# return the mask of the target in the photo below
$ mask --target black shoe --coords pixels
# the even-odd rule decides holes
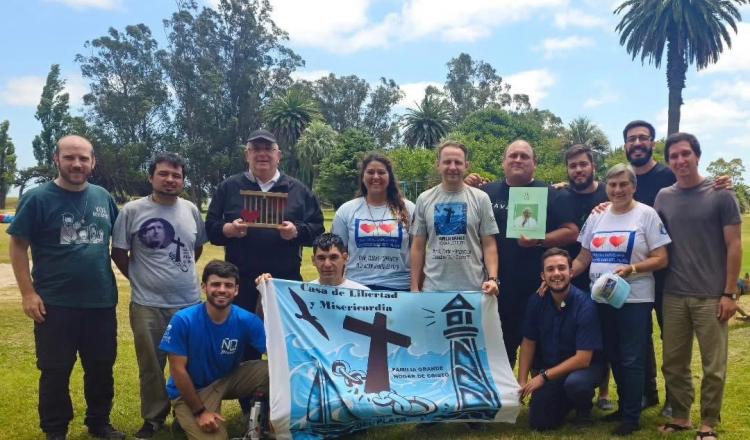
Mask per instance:
[[[613,435],[618,436],[628,436],[640,429],[640,425],[626,422],[622,422],[615,430],[611,431]]]
[[[592,425],[594,422],[594,420],[590,410],[588,411],[576,411],[576,415],[574,417],[571,421],[572,425],[583,426]]]
[[[88,431],[91,436],[95,438],[110,440],[122,440],[126,438],[126,435],[122,432],[117,430],[110,424],[94,427],[89,427]]]
[[[143,425],[135,434],[135,439],[144,440],[152,438],[161,427],[163,425],[146,421],[145,420]]]
[[[602,417],[602,420],[606,422],[616,422],[621,421],[622,417],[622,413],[619,409],[614,412],[606,415]]]
[[[67,432],[64,432],[60,433],[46,433],[46,440],[66,440],[67,438]]]

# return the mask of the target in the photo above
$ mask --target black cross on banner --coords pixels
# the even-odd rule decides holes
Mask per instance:
[[[390,343],[408,348],[411,344],[411,337],[387,329],[386,315],[377,311],[372,324],[349,316],[345,317],[343,324],[344,329],[367,336],[371,337],[365,384],[365,393],[376,393],[382,391],[390,391],[389,373],[387,355],[387,345]]]

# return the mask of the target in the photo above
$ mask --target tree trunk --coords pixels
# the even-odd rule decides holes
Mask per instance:
[[[680,43],[680,38],[673,33],[668,40],[667,67],[667,81],[669,93],[668,100],[668,126],[667,135],[678,132],[680,124],[682,99],[682,91],[685,87],[685,82],[687,67],[687,63],[684,49]]]

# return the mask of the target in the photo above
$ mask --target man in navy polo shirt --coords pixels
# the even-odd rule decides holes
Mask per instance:
[[[567,251],[557,248],[549,248],[542,256],[542,276],[550,295],[532,295],[527,304],[520,355],[519,376],[520,393],[522,398],[532,395],[529,418],[530,428],[537,430],[550,430],[561,426],[570,410],[576,410],[576,420],[580,422],[591,421],[592,398],[604,372],[600,354],[602,343],[600,324],[595,304],[586,293],[571,284],[571,258]],[[529,381],[529,372],[535,374]]]

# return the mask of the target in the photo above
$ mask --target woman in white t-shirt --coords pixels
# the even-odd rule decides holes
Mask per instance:
[[[409,290],[410,282],[409,249],[410,241],[408,232],[414,213],[414,204],[404,198],[400,191],[390,160],[386,157],[378,154],[370,154],[364,158],[360,171],[360,192],[362,196],[346,202],[337,209],[333,222],[332,232],[340,236],[347,247],[349,256],[346,272],[347,278],[365,285],[374,290]]]
[[[630,284],[631,290],[625,304],[619,310],[607,304],[599,304],[599,314],[601,322],[605,354],[610,362],[620,398],[618,411],[611,417],[622,421],[613,433],[627,435],[638,429],[644,380],[645,346],[649,333],[650,317],[655,297],[653,271],[666,267],[668,262],[666,246],[671,240],[662,222],[654,209],[633,199],[637,182],[635,173],[630,165],[618,164],[608,170],[606,177],[606,191],[611,204],[603,213],[590,215],[583,227],[578,240],[583,248],[573,263],[573,276],[577,276],[590,265],[590,276],[592,284],[603,274],[616,273]]]

